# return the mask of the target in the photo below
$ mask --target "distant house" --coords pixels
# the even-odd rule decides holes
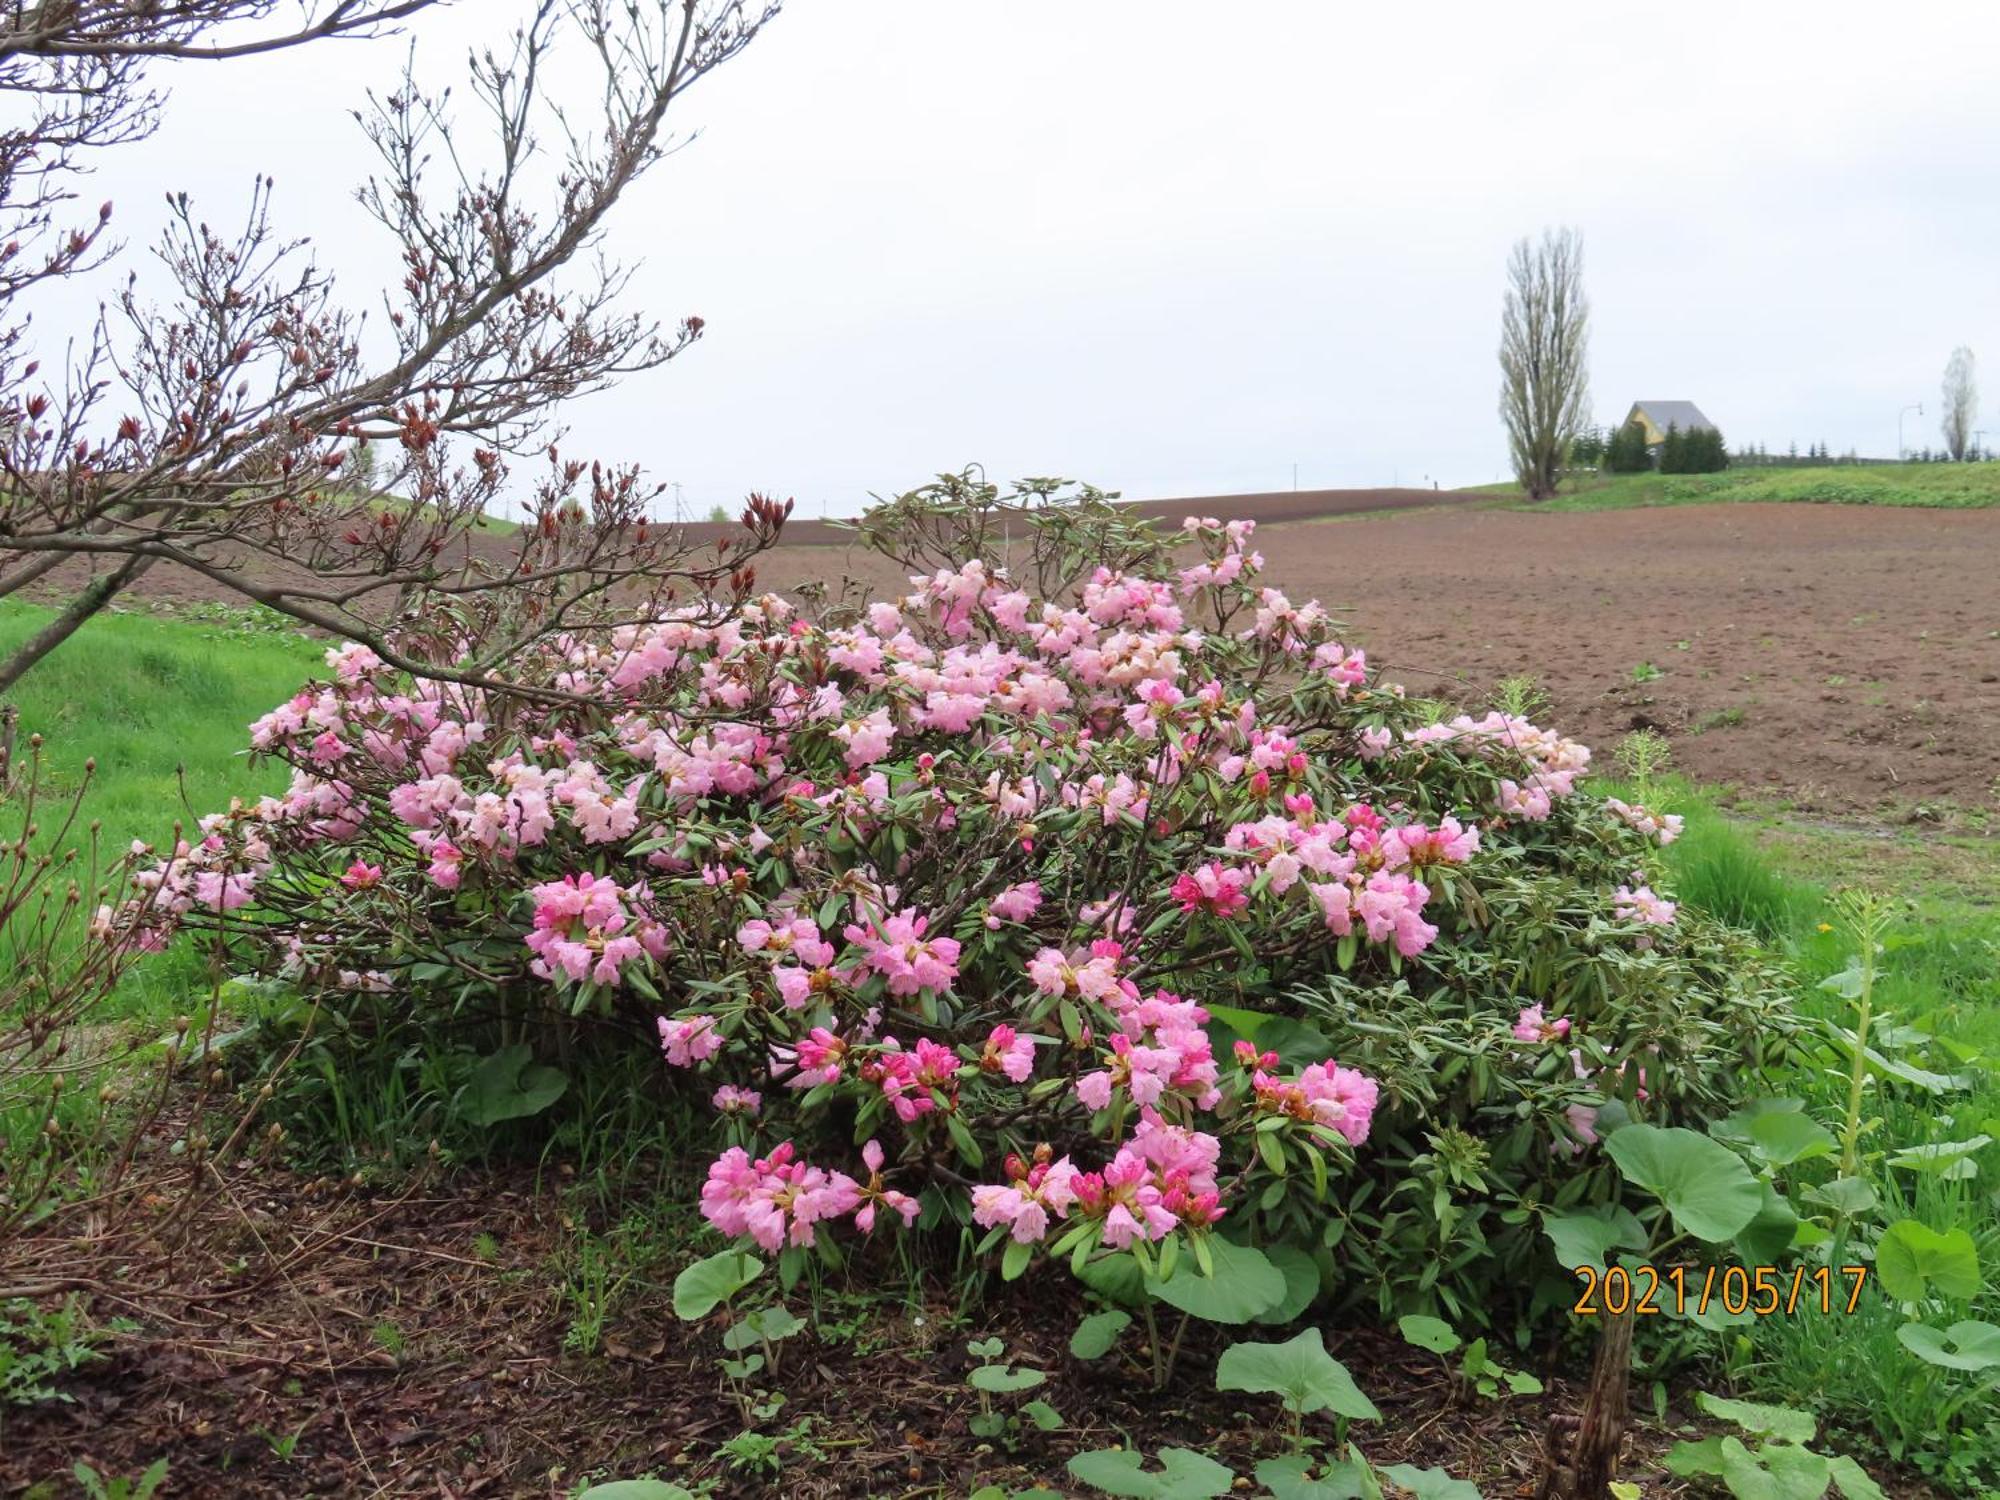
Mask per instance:
[[[1710,421],[1693,402],[1684,400],[1635,401],[1626,419],[1627,424],[1637,422],[1644,430],[1648,446],[1663,444],[1670,426],[1677,427],[1683,434],[1699,430],[1715,430],[1716,424]]]

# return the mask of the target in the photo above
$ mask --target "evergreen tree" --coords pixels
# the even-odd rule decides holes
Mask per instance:
[[[1678,474],[1686,472],[1686,442],[1676,423],[1670,423],[1660,450],[1659,471],[1664,474]]]

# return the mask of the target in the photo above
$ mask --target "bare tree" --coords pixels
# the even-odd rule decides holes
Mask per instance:
[[[481,128],[469,132],[413,74],[357,114],[382,163],[358,199],[399,244],[402,274],[373,323],[274,222],[272,181],[259,179],[240,227],[215,228],[176,192],[157,257],[167,285],[157,305],[131,277],[93,328],[71,330],[58,375],[44,374],[29,345],[29,295],[36,286],[89,272],[121,252],[106,236],[113,209],[72,211],[91,158],[148,136],[161,116],[160,72],[377,33],[427,11],[437,0],[0,1],[0,89],[25,106],[23,123],[0,128],[0,597],[84,571],[54,620],[0,665],[0,692],[155,565],[177,564],[224,590],[371,647],[394,665],[481,684],[527,639],[751,584],[742,562],[774,537],[788,509],[752,496],[743,538],[700,550],[652,515],[659,491],[632,469],[582,463],[559,452],[553,405],[670,360],[702,334],[697,316],[667,328],[618,306],[630,273],[598,254],[607,217],[623,192],[668,151],[667,113],[688,88],[742,51],[782,0],[521,0],[519,28],[467,62]],[[581,99],[551,96],[549,62],[559,40],[590,55],[595,75]],[[523,458],[536,465],[525,525],[506,533],[487,517]]]
[[[1531,499],[1543,499],[1555,494],[1570,443],[1585,426],[1588,398],[1589,307],[1582,286],[1583,248],[1580,233],[1565,228],[1545,230],[1539,246],[1524,238],[1515,245],[1509,260],[1500,355],[1503,380],[1500,407],[1518,480]]]
[[[1945,369],[1942,385],[1943,406],[1941,428],[1946,447],[1953,461],[1962,461],[1966,458],[1975,422],[1978,402],[1975,357],[1970,347],[1960,346],[1952,352]]]

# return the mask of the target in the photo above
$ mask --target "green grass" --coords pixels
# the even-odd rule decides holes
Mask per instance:
[[[1590,511],[1684,504],[1767,502],[1819,503],[1962,509],[2000,506],[2000,463],[1958,464],[1916,464],[1791,467],[1760,467],[1703,475],[1664,475],[1656,473],[1588,476],[1552,499],[1532,506],[1539,511]],[[1519,499],[1519,487],[1510,483],[1476,487],[1483,492]]]
[[[1697,793],[1681,786],[1666,801],[1688,818],[1684,837],[1666,852],[1674,889],[1681,902],[1750,927],[1791,958],[1799,974],[1803,1010],[1832,1024],[1849,1025],[1849,1004],[1819,984],[1846,967],[1854,950],[1829,887],[1850,884],[1894,893],[1903,908],[1883,947],[1871,1036],[1895,1038],[1899,1026],[1930,1037],[1909,1040],[1901,1057],[1931,1071],[1967,1077],[1970,1086],[1938,1093],[1872,1084],[1864,1106],[1864,1175],[1883,1197],[1874,1222],[1914,1218],[1937,1232],[1966,1231],[1978,1247],[1986,1288],[1968,1301],[1940,1300],[1917,1311],[1935,1327],[1966,1317],[2000,1322],[2000,1143],[1975,1155],[1976,1175],[1959,1180],[1889,1167],[1883,1158],[1901,1148],[2000,1135],[2000,853],[1980,841],[1747,823],[1728,818]],[[1953,1493],[1989,1493],[2000,1480],[2000,1406],[1976,1396],[1947,1433],[1938,1413],[1967,1396],[1978,1378],[1933,1368],[1907,1354],[1896,1335],[1911,1316],[1886,1298],[1871,1292],[1852,1315],[1765,1318],[1726,1344],[1720,1357],[1733,1385],[1746,1395],[1815,1410],[1850,1448],[1911,1466]],[[1779,1083],[1825,1124],[1839,1120],[1844,1106],[1845,1078],[1834,1071],[1807,1069]]]
[[[17,752],[24,767],[30,734],[43,735],[40,799],[34,815],[43,848],[77,850],[80,870],[88,867],[91,820],[98,823],[99,868],[138,838],[162,848],[171,842],[175,827],[227,806],[231,797],[251,798],[285,788],[290,771],[276,762],[252,767],[245,756],[248,724],[290,695],[319,665],[324,646],[274,626],[266,613],[207,606],[184,618],[145,612],[102,614],[24,676],[9,699],[20,711]],[[157,1028],[189,1006],[189,995],[209,988],[203,962],[188,944],[139,962],[126,976],[112,1004],[112,1013]],[[43,607],[0,601],[0,650],[9,649],[50,617]],[[0,837],[16,838],[24,806],[18,797],[0,797]],[[81,815],[65,836],[60,829],[68,804],[87,777],[90,784]]]
[[[27,674],[10,697],[20,712],[20,752],[33,732],[43,735],[43,796],[69,797],[83,784],[87,760],[97,763],[84,816],[101,821],[104,847],[120,851],[133,837],[164,845],[176,824],[226,806],[231,796],[251,797],[282,789],[290,777],[283,765],[247,765],[247,724],[290,695],[317,666],[324,647],[291,633],[271,631],[239,612],[197,621],[138,612],[101,615]],[[0,602],[0,650],[10,649],[50,617],[42,607]],[[0,803],[0,829],[10,828],[18,812]],[[37,819],[50,832],[46,799]]]

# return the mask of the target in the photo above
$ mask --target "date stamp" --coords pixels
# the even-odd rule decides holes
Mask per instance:
[[[1864,1265],[1778,1268],[1769,1266],[1673,1266],[1662,1268],[1641,1264],[1633,1266],[1580,1267],[1574,1272],[1582,1284],[1572,1311],[1582,1316],[1702,1315],[1712,1307],[1734,1316],[1791,1316],[1803,1312],[1852,1314],[1858,1305],[1870,1268]]]

